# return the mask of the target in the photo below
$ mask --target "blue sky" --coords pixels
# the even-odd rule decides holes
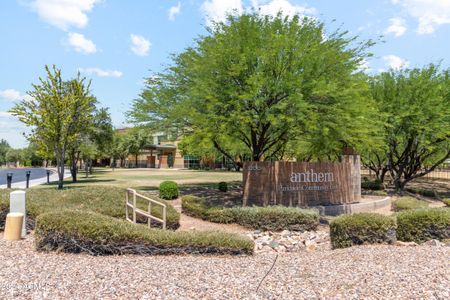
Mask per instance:
[[[325,22],[330,30],[340,26],[363,39],[376,39],[381,35],[383,41],[371,49],[375,56],[366,63],[367,72],[375,73],[392,68],[423,66],[431,62],[441,62],[444,68],[450,67],[450,0],[352,0],[328,1],[310,0],[303,1],[291,0],[145,0],[2,0],[0,5],[0,138],[6,139],[14,147],[24,147],[27,143],[22,134],[26,128],[7,112],[16,102],[27,98],[26,93],[44,72],[44,66],[53,64],[62,69],[64,78],[68,79],[76,75],[78,70],[92,80],[92,91],[104,107],[109,107],[115,127],[125,126],[124,112],[129,109],[131,101],[137,97],[143,87],[143,79],[150,76],[152,72],[161,71],[170,61],[170,54],[179,52],[193,43],[193,39],[206,33],[204,26],[215,20],[222,20],[229,10],[239,14],[255,7],[265,14],[274,14],[280,10],[289,15],[298,14],[312,16]]]

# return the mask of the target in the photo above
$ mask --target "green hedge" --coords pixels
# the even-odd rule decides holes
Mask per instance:
[[[55,250],[74,253],[86,252],[92,255],[131,254],[175,254],[188,253],[211,254],[252,254],[254,247],[253,241],[241,235],[216,232],[202,232],[198,231],[178,232],[156,229],[150,229],[142,225],[136,225],[129,222],[93,212],[70,210],[61,211],[42,214],[38,216],[35,234],[35,242],[37,250]]]
[[[361,182],[361,188],[365,189],[374,190],[382,190],[384,189],[383,184],[380,180],[368,181],[370,180],[366,180]]]
[[[424,208],[428,207],[428,203],[426,201],[415,199],[417,198],[405,196],[407,197],[402,197],[392,202],[392,206],[395,211],[398,211],[416,209]]]
[[[219,182],[218,185],[218,190],[222,192],[227,192],[228,188],[227,182]]]
[[[435,198],[436,196],[436,194],[434,190],[425,189],[415,188],[406,188],[406,192],[407,191],[411,193],[418,194],[426,197]]]
[[[435,239],[441,240],[450,238],[450,208],[429,208],[427,209],[421,209],[404,211],[397,214],[397,221],[398,225],[397,234],[399,240],[406,241],[413,241],[419,243],[424,242],[428,240]]]
[[[27,211],[30,221],[43,213],[70,209],[75,210],[91,211],[115,218],[125,219],[125,189],[111,186],[92,186],[88,187],[84,187],[59,190],[52,188],[33,188],[27,190]],[[0,190],[0,227],[4,222],[9,209],[9,193],[13,190]],[[167,203],[167,228],[175,230],[179,227],[179,220],[180,216],[173,206]],[[152,211],[156,217],[162,218],[162,208],[154,205]],[[138,207],[145,209],[147,207],[144,202],[138,202]],[[139,192],[157,200],[155,196],[145,192]],[[137,220],[144,222],[144,218]],[[160,226],[160,224],[155,223],[155,226]],[[163,202],[165,200],[158,200]]]
[[[161,199],[170,200],[177,198],[179,195],[179,191],[177,183],[173,181],[163,181],[159,186],[159,196]]]
[[[333,220],[330,224],[330,236],[333,249],[334,248],[343,248],[355,245],[382,243],[394,243],[396,240],[396,222],[395,218],[373,213],[358,213],[351,215],[342,215]]]
[[[277,206],[261,207],[241,207],[225,208],[209,205],[204,199],[193,196],[184,196],[182,199],[182,209],[184,213],[193,217],[199,218],[213,222],[220,223],[236,223],[251,229],[270,230],[274,231],[287,230],[293,230],[297,231],[312,230],[316,229],[319,223],[319,211],[312,209],[303,209],[292,207]]]

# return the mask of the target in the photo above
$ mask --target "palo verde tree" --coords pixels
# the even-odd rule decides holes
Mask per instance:
[[[76,78],[66,81],[62,80],[61,71],[54,66],[51,70],[47,65],[46,68],[47,78],[39,78],[39,84],[33,84],[33,89],[27,93],[33,98],[29,100],[24,100],[17,104],[11,111],[12,114],[18,117],[20,121],[31,127],[31,134],[28,138],[35,142],[40,149],[44,152],[52,151],[56,160],[59,179],[58,184],[58,189],[63,189],[64,169],[67,152],[73,143],[77,141],[80,133],[85,131],[84,127],[91,123],[91,117],[94,110],[96,100],[90,93],[90,83],[86,83],[85,78],[81,78],[79,74]]]
[[[352,146],[370,136],[371,119],[364,114],[371,105],[367,85],[358,68],[367,56],[367,48],[371,46],[372,41],[359,43],[345,32],[339,30],[331,33],[325,31],[324,24],[312,18],[284,17],[281,13],[274,17],[251,13],[240,16],[229,16],[226,22],[217,23],[208,29],[209,35],[198,38],[194,46],[173,57],[173,64],[166,71],[155,74],[148,79],[146,87],[128,113],[129,120],[138,125],[153,128],[169,128],[185,136],[198,134],[209,139],[211,144],[222,154],[231,159],[235,156],[226,149],[246,149],[253,161],[281,158],[286,150],[289,142],[295,143],[289,149],[296,149],[296,144],[303,140],[313,149],[321,149],[321,157],[345,146]]]
[[[450,70],[441,71],[438,66],[432,64],[426,67],[407,70],[386,72],[374,77],[371,81],[370,86],[373,97],[377,102],[385,119],[384,133],[385,143],[384,148],[368,155],[374,164],[378,164],[383,172],[388,169],[397,191],[402,191],[408,182],[425,175],[432,171],[450,157]]]

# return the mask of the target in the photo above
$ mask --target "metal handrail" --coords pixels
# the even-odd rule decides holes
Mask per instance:
[[[133,223],[137,223],[136,219],[137,214],[141,215],[147,218],[148,227],[151,228],[151,220],[153,220],[162,223],[162,228],[166,230],[166,222],[167,208],[166,204],[160,202],[156,200],[149,198],[138,193],[134,189],[128,188],[126,192],[126,219]],[[162,219],[152,215],[152,204],[161,206],[163,211]],[[137,208],[136,201],[137,203],[137,198],[143,199],[148,201],[148,212],[141,209]],[[130,218],[128,208],[132,208],[132,219]],[[132,202],[130,202],[130,193],[132,196]]]

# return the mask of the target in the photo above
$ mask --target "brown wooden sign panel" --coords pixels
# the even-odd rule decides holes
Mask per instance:
[[[360,184],[360,169],[359,156],[344,156],[341,163],[329,162],[319,162],[315,163],[303,162],[288,162],[284,161],[270,162],[248,162],[244,163],[243,181],[244,187],[244,192],[243,199],[244,205],[258,205],[262,206],[271,205],[300,206],[307,206],[341,204],[359,202],[361,193]]]

